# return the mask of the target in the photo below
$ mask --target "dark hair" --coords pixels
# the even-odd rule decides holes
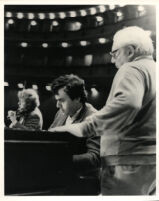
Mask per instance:
[[[58,90],[64,87],[65,87],[64,91],[68,94],[71,99],[73,100],[77,98],[80,98],[80,101],[83,103],[85,103],[87,99],[87,93],[85,89],[85,84],[84,80],[80,78],[76,75],[72,74],[68,74],[70,75],[65,75],[61,76],[54,80],[51,87],[54,94],[58,94]]]

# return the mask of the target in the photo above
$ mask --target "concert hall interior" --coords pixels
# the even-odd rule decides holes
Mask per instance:
[[[139,26],[146,30],[152,38],[155,50],[153,56],[156,61],[156,9],[154,5],[130,5],[126,4],[116,5],[13,5],[4,5],[4,106],[5,140],[5,195],[100,195],[100,187],[99,180],[90,175],[80,175],[77,181],[73,175],[76,175],[72,167],[72,154],[77,152],[82,153],[81,149],[83,145],[76,151],[78,144],[84,143],[82,138],[78,139],[70,134],[57,134],[51,135],[48,130],[58,110],[51,88],[52,81],[62,75],[69,74],[73,74],[77,75],[85,81],[85,85],[88,96],[88,102],[98,110],[104,106],[110,91],[113,79],[117,71],[116,67],[111,61],[110,53],[113,41],[113,37],[116,31],[124,27],[131,26]],[[17,111],[18,107],[18,99],[17,92],[28,88],[32,88],[38,93],[40,102],[39,108],[43,117],[43,124],[42,131],[32,131],[13,129],[9,128],[10,121],[7,116],[9,110]]]

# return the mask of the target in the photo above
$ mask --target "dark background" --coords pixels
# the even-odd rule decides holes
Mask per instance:
[[[108,96],[113,78],[116,72],[115,66],[111,63],[111,59],[109,53],[111,49],[113,35],[118,30],[126,26],[136,25],[141,27],[148,31],[151,31],[151,36],[156,49],[156,10],[154,5],[127,5],[123,6],[117,5],[112,9],[109,5],[104,5],[104,11],[100,10],[99,5],[6,5],[4,15],[4,57],[4,81],[9,83],[9,86],[5,86],[4,95],[5,103],[4,108],[5,124],[9,126],[9,122],[6,117],[8,110],[17,110],[17,92],[20,90],[16,84],[21,83],[27,88],[31,88],[33,84],[37,85],[41,103],[40,108],[43,114],[44,124],[43,128],[47,129],[52,122],[56,111],[56,103],[52,95],[51,91],[47,91],[45,87],[51,83],[53,79],[61,75],[73,73],[78,75],[84,79],[88,93],[88,102],[92,103],[97,109],[103,107]],[[93,86],[99,93],[95,96],[91,90]],[[80,41],[87,41],[88,45],[84,46],[80,45]],[[62,42],[67,42],[69,46],[65,48],[61,46]],[[55,14],[55,19],[49,19],[49,13]],[[105,38],[106,42],[102,44],[99,42],[99,38]],[[29,19],[28,13],[32,13],[35,19]],[[28,43],[28,47],[21,47],[22,42]],[[75,11],[76,16],[72,17],[69,11]],[[85,12],[87,16],[81,16],[81,9]],[[47,43],[49,47],[43,48],[42,43]],[[18,13],[23,13],[23,18],[18,18]],[[60,17],[60,12],[64,12],[65,18]],[[40,13],[44,13],[44,19],[40,19]],[[58,22],[57,26],[52,25],[53,21]],[[32,21],[36,22],[36,25],[31,25]],[[156,50],[154,53],[154,59],[156,59]],[[99,21],[98,17],[101,17]]]

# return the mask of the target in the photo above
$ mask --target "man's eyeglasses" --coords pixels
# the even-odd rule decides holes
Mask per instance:
[[[109,54],[114,58],[116,57],[116,54],[119,49],[119,48],[115,50],[110,52]]]
[[[113,58],[116,58],[116,54],[117,52],[120,48],[117,49],[109,53]],[[135,50],[136,46],[134,45],[129,45],[132,46]],[[123,47],[125,47],[124,45]]]

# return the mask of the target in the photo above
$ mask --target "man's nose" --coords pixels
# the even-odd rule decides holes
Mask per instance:
[[[115,63],[115,60],[113,56],[111,58],[111,63]]]
[[[60,106],[62,105],[58,102],[60,101],[57,101],[56,106],[58,108],[62,107]]]

